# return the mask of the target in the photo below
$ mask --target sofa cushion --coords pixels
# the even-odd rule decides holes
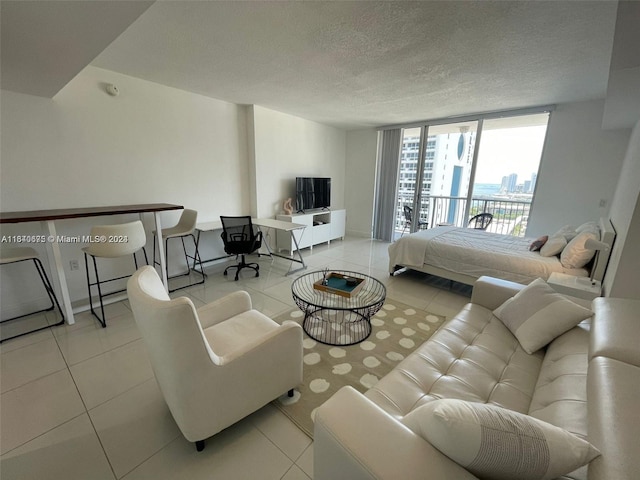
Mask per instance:
[[[450,458],[480,478],[497,480],[517,478],[525,480],[544,479],[553,479],[586,464],[600,453],[586,441],[560,428],[529,416],[491,405],[447,399],[432,402],[413,411],[404,422],[411,428]]]
[[[454,398],[498,405],[524,413],[528,411],[542,361],[542,351],[530,356],[525,352],[511,333],[487,308],[469,303],[455,317],[449,320],[428,340],[400,363],[365,394],[370,399],[390,414],[399,419],[424,403],[441,398]]]
[[[593,312],[571,301],[563,295],[557,293],[543,280],[538,278],[494,311],[495,315],[505,324],[518,340],[527,353],[533,353],[546,345],[552,340],[576,325],[581,321],[592,316]]]
[[[586,439],[587,435],[587,381],[589,338],[589,325],[585,322],[560,336],[550,343],[547,348],[529,410],[529,415],[557,426]]]

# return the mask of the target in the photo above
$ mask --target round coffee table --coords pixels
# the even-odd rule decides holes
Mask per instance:
[[[371,326],[370,319],[383,306],[386,296],[386,288],[379,280],[358,272],[339,270],[333,270],[329,272],[364,280],[358,292],[349,297],[327,292],[314,288],[314,283],[321,282],[326,272],[320,271],[310,272],[299,277],[292,284],[292,295],[296,304],[304,313],[303,328],[309,337],[324,344],[344,346],[359,343],[366,339],[371,334]]]

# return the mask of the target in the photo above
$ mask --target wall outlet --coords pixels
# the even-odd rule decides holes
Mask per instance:
[[[72,271],[79,270],[79,264],[78,260],[72,260],[68,263],[70,263],[70,270]]]
[[[600,199],[599,206],[601,208],[602,208],[606,207],[607,201],[606,199]]]

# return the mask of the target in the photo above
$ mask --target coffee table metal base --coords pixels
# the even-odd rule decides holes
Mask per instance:
[[[369,317],[362,314],[355,310],[336,310],[329,308],[325,308],[307,307],[302,327],[309,337],[321,343],[336,346],[345,346],[357,344],[365,340],[371,334],[372,328]]]

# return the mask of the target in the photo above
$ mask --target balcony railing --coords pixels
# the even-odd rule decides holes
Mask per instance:
[[[469,210],[469,216],[465,218],[465,213],[467,197],[432,196],[421,200],[420,211],[413,216],[428,224],[428,228],[443,225],[451,225],[461,227],[466,227],[470,218],[479,213],[490,213],[494,216],[491,224],[487,227],[487,231],[507,235],[525,237],[531,202],[523,200],[472,198]],[[397,211],[396,231],[399,236],[405,226],[403,211],[403,205],[411,205],[412,197],[400,195],[398,200]]]

